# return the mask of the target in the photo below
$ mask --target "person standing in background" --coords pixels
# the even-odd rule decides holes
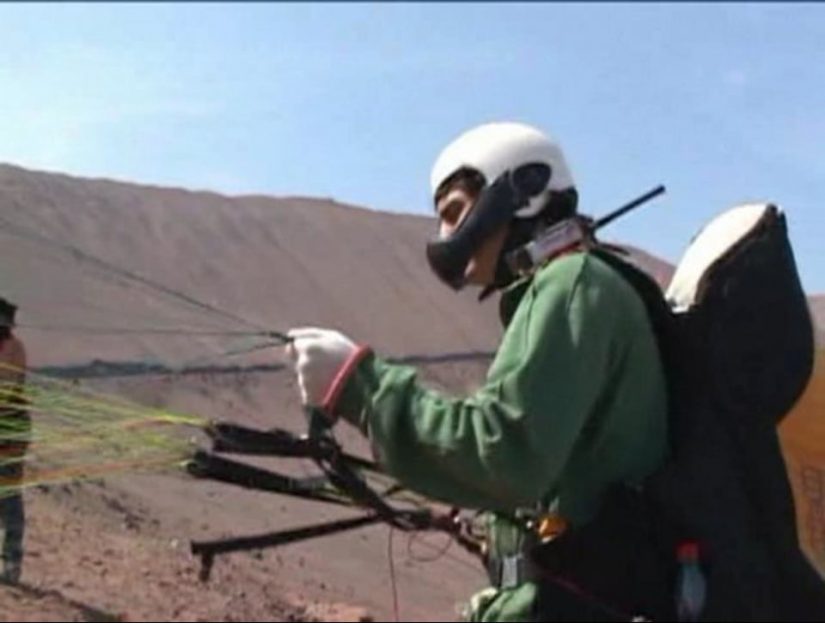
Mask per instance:
[[[14,335],[13,330],[17,307],[0,296],[0,389],[3,399],[0,405],[0,521],[4,529],[2,556],[3,565],[0,581],[9,584],[19,584],[22,571],[24,530],[25,520],[23,497],[18,485],[23,481],[23,463],[28,444],[30,429],[30,419],[23,394],[27,362],[25,348],[21,340]]]

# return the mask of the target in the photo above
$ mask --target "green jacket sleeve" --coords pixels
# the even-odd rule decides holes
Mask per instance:
[[[610,374],[611,330],[603,292],[588,279],[587,256],[579,254],[558,260],[539,273],[524,296],[510,324],[483,387],[471,397],[455,398],[422,387],[413,368],[389,364],[372,354],[363,360],[346,381],[336,411],[368,434],[377,457],[388,472],[409,487],[431,497],[463,507],[507,511],[533,504],[553,493],[575,445],[585,429],[597,399]]]

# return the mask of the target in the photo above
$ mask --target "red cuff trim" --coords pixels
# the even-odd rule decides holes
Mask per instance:
[[[357,367],[365,357],[372,353],[372,349],[368,345],[363,345],[356,349],[338,371],[325,396],[322,407],[325,413],[331,416],[335,416],[338,401],[349,378]]]

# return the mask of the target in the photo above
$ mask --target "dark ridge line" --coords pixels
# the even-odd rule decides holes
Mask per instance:
[[[160,364],[138,361],[114,361],[94,360],[87,363],[58,366],[46,366],[34,368],[33,372],[41,375],[64,379],[94,379],[162,375],[175,375],[188,376],[204,374],[232,374],[266,372],[281,372],[288,369],[288,365],[279,363],[265,364],[220,366],[216,365],[175,368]],[[410,355],[388,358],[389,363],[404,364],[438,364],[477,361],[487,361],[493,358],[494,352],[478,351],[429,355]]]

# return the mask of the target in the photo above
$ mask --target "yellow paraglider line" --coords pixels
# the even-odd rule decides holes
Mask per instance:
[[[17,379],[23,379],[24,370],[0,362],[0,373],[11,380],[0,382],[0,468],[24,462],[26,475],[22,478],[0,478],[0,497],[28,487],[98,477],[108,474],[184,466],[192,454],[191,442],[181,435],[186,428],[204,429],[210,421],[204,418],[140,405],[120,396],[109,395],[59,379],[29,373],[23,385]],[[28,412],[28,416],[21,418],[21,412]]]
[[[163,469],[175,467],[184,468],[189,458],[182,458],[172,459],[166,458],[162,460],[150,461],[145,460],[137,461],[124,461],[87,465],[83,465],[50,470],[34,471],[31,475],[27,475],[20,479],[8,478],[0,478],[0,498],[11,493],[15,493],[27,488],[57,484],[69,481],[87,480],[118,473]]]
[[[17,493],[27,488],[91,479],[117,474],[187,467],[195,453],[192,442],[182,434],[188,429],[204,430],[210,426],[210,420],[165,409],[146,407],[119,396],[110,395],[63,380],[36,374],[28,374],[24,386],[14,382],[0,382],[0,467],[23,464],[23,476],[0,478],[0,497]],[[422,499],[405,490],[392,490],[392,478],[375,473],[368,478],[384,487],[386,498],[414,506],[422,505]],[[22,379],[23,370],[0,363],[0,373]],[[3,423],[3,416],[21,410],[30,412],[30,421],[15,421],[13,416]],[[327,494],[345,503],[351,499],[333,486],[324,487]],[[12,449],[4,455],[1,448],[5,444]]]

